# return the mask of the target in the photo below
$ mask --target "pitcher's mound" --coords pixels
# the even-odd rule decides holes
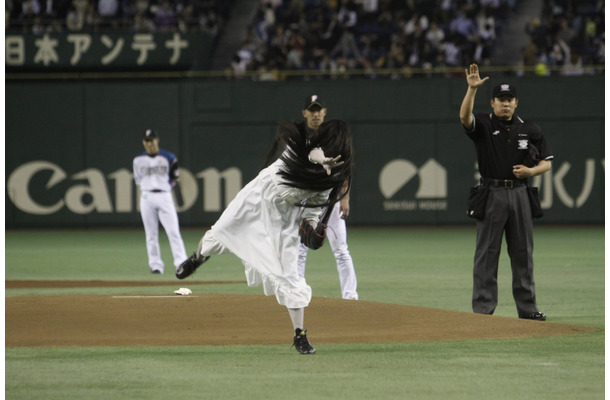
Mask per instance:
[[[291,344],[293,332],[291,322],[285,307],[278,305],[275,298],[262,295],[195,294],[189,296],[127,295],[123,296],[101,295],[21,296],[5,298],[5,346],[137,346]],[[546,322],[542,322],[393,304],[314,297],[305,314],[306,328],[313,344],[334,343],[401,342],[509,338],[550,336],[588,332],[591,328]]]

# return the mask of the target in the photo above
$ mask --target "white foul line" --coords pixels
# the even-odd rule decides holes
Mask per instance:
[[[179,295],[172,295],[174,296],[166,295],[149,295],[145,296],[139,295],[126,295],[124,296],[112,296],[112,298],[170,298],[191,297],[197,297],[199,296],[195,296],[187,295],[189,296]]]

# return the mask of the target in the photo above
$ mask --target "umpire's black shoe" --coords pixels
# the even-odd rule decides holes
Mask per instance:
[[[306,329],[302,330],[297,328],[295,331],[295,334],[293,346],[295,347],[300,354],[315,354],[316,350],[312,347],[307,338],[306,334],[307,330]]]
[[[521,314],[520,313],[519,318],[523,319],[527,319],[541,321],[546,321],[546,316],[544,313],[538,312],[535,312],[526,314]]]
[[[210,258],[210,256],[201,257],[196,251],[192,255],[179,266],[176,272],[176,277],[179,279],[183,279],[193,274],[198,267],[205,262]]]

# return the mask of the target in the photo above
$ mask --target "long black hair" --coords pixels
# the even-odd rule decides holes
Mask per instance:
[[[328,202],[321,204],[305,204],[306,207],[314,207],[329,206],[338,201],[349,192],[351,182],[353,154],[352,139],[349,127],[345,121],[338,119],[333,119],[321,124],[318,129],[309,137],[293,123],[283,123],[279,125],[277,133],[279,141],[285,143],[285,149],[280,158],[286,166],[278,172],[288,185],[296,188],[319,191],[331,190]],[[340,161],[344,163],[333,168],[329,176],[322,165],[312,163],[308,157],[311,150],[318,147],[322,149],[327,157],[333,157],[341,156]]]

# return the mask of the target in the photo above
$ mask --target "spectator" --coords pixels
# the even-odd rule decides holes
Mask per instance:
[[[72,7],[68,13],[66,17],[66,28],[70,31],[80,31],[84,30],[86,23],[86,12],[89,5],[88,0],[72,0]]]
[[[293,33],[290,38],[289,47],[288,45],[289,50],[286,56],[286,63],[288,68],[297,69],[301,69],[303,66],[303,62],[306,43],[305,39],[298,33],[295,34]]]
[[[534,40],[530,39],[524,50],[522,54],[522,61],[524,66],[528,67],[532,67],[536,65],[538,60],[537,58],[538,52],[538,47],[534,41]]]
[[[456,45],[455,41],[456,40],[452,38],[443,44],[442,49],[444,57],[442,62],[446,65],[454,67],[461,65],[461,49]]]
[[[199,18],[199,29],[203,32],[207,32],[211,34],[214,38],[218,38],[220,31],[221,22],[217,14],[212,10],[202,13]]]
[[[54,25],[54,21],[59,19],[64,20],[67,14],[70,3],[68,0],[46,0],[42,3],[41,12],[43,23],[46,23],[50,25]]]
[[[426,33],[426,39],[429,44],[430,42],[431,48],[438,49],[441,45],[445,38],[445,34],[443,30],[439,27],[438,23],[433,21],[430,25],[430,27]]]
[[[124,20],[131,21],[132,21],[135,16],[137,12],[136,5],[136,0],[120,0],[120,4],[121,16]]]
[[[323,46],[326,50],[331,51],[335,46],[339,40],[342,34],[343,30],[339,21],[339,17],[338,13],[333,13],[322,35],[323,42]]]
[[[144,14],[150,17],[152,17],[152,13],[150,9],[150,4],[148,0],[135,0],[135,13],[140,15]]]
[[[568,45],[561,39],[557,37],[554,42],[549,52],[549,58],[550,62],[546,65],[560,66],[564,65],[570,57],[570,50]]]
[[[338,21],[342,27],[346,28],[350,28],[354,27],[358,23],[358,19],[357,6],[354,0],[341,0],[341,6],[338,12]]]
[[[38,0],[24,0],[22,3],[22,19],[29,20],[33,20],[35,16],[41,15],[41,8],[40,4]]]
[[[231,63],[232,73],[232,77],[237,79],[241,79],[245,77],[247,72],[247,64],[243,58],[242,60],[238,54],[235,54],[232,59]]]
[[[484,40],[495,40],[496,34],[495,19],[492,14],[485,9],[481,9],[477,15],[476,19],[477,29],[478,35]]]
[[[443,25],[448,25],[452,18],[453,13],[455,12],[457,0],[440,0],[439,8],[438,12],[439,22]]]
[[[155,25],[152,19],[145,13],[137,13],[134,18],[132,30],[137,33],[151,33],[156,31]]]
[[[331,52],[331,57],[339,56],[352,61],[360,57],[360,55],[355,39],[354,35],[350,29],[344,29],[342,34],[338,42]]]
[[[257,9],[253,25],[255,33],[260,40],[267,42],[269,39],[269,33],[275,24],[275,14],[271,5],[268,3],[261,6]],[[270,9],[270,13],[266,12]]]
[[[404,41],[403,37],[395,34],[391,43],[390,48],[385,66],[387,68],[393,69],[397,69],[401,68],[405,65],[406,61],[406,55],[404,49]]]
[[[457,38],[461,43],[465,42],[469,42],[473,41],[477,33],[477,28],[473,20],[467,16],[465,11],[461,10],[455,18],[450,22],[449,28],[453,34],[457,34]]]
[[[42,22],[42,17],[41,19],[40,15],[35,15],[33,21],[31,31],[32,33],[36,35],[40,35],[44,33],[46,29]]]
[[[590,15],[585,17],[584,27],[583,32],[584,30],[584,46],[591,46],[593,43],[597,34],[597,25],[594,19]]]
[[[566,76],[578,76],[586,74],[582,66],[582,57],[576,54],[572,54],[569,59],[564,65],[560,72],[561,75]]]
[[[118,0],[98,0],[97,12],[102,19],[107,20],[114,18],[118,15],[120,9]]]
[[[87,31],[97,31],[101,23],[101,19],[99,15],[96,10],[95,3],[88,3],[85,13],[85,27]],[[104,29],[108,29],[109,27],[114,30],[118,29],[118,20],[114,19],[110,19]]]
[[[418,28],[422,31],[427,31],[429,27],[429,20],[425,15],[421,15],[417,12],[415,12],[408,21],[404,24],[403,31],[407,36],[412,35]]]
[[[364,25],[374,24],[379,14],[379,0],[361,0],[362,8],[362,21]]]
[[[195,14],[195,9],[192,3],[187,3],[180,9],[176,16],[176,20],[178,29],[181,33],[187,33],[192,31],[194,26],[197,26],[197,18]]]
[[[177,22],[175,13],[169,0],[163,0],[160,6],[156,8],[154,19],[155,26],[158,31],[163,32],[174,31],[177,27]]]
[[[288,53],[289,35],[285,31],[283,25],[278,25],[276,28],[272,38],[269,45],[268,56],[269,59],[276,62],[278,68],[283,68]]]
[[[473,57],[475,62],[479,64],[489,65],[496,39],[495,30],[495,22],[494,17],[482,9],[477,16],[478,34],[476,41],[475,51]]]
[[[247,69],[253,57],[253,52],[248,41],[244,40],[242,43],[241,47],[236,54],[235,61],[239,62],[245,71]]]
[[[546,41],[546,31],[544,27],[541,22],[540,18],[536,17],[531,17],[527,22],[525,28],[533,43],[538,48],[544,48]]]
[[[562,17],[559,22],[559,25],[557,35],[558,39],[559,39],[568,45],[571,45],[573,40],[576,36],[576,31],[570,24],[566,17]]]

